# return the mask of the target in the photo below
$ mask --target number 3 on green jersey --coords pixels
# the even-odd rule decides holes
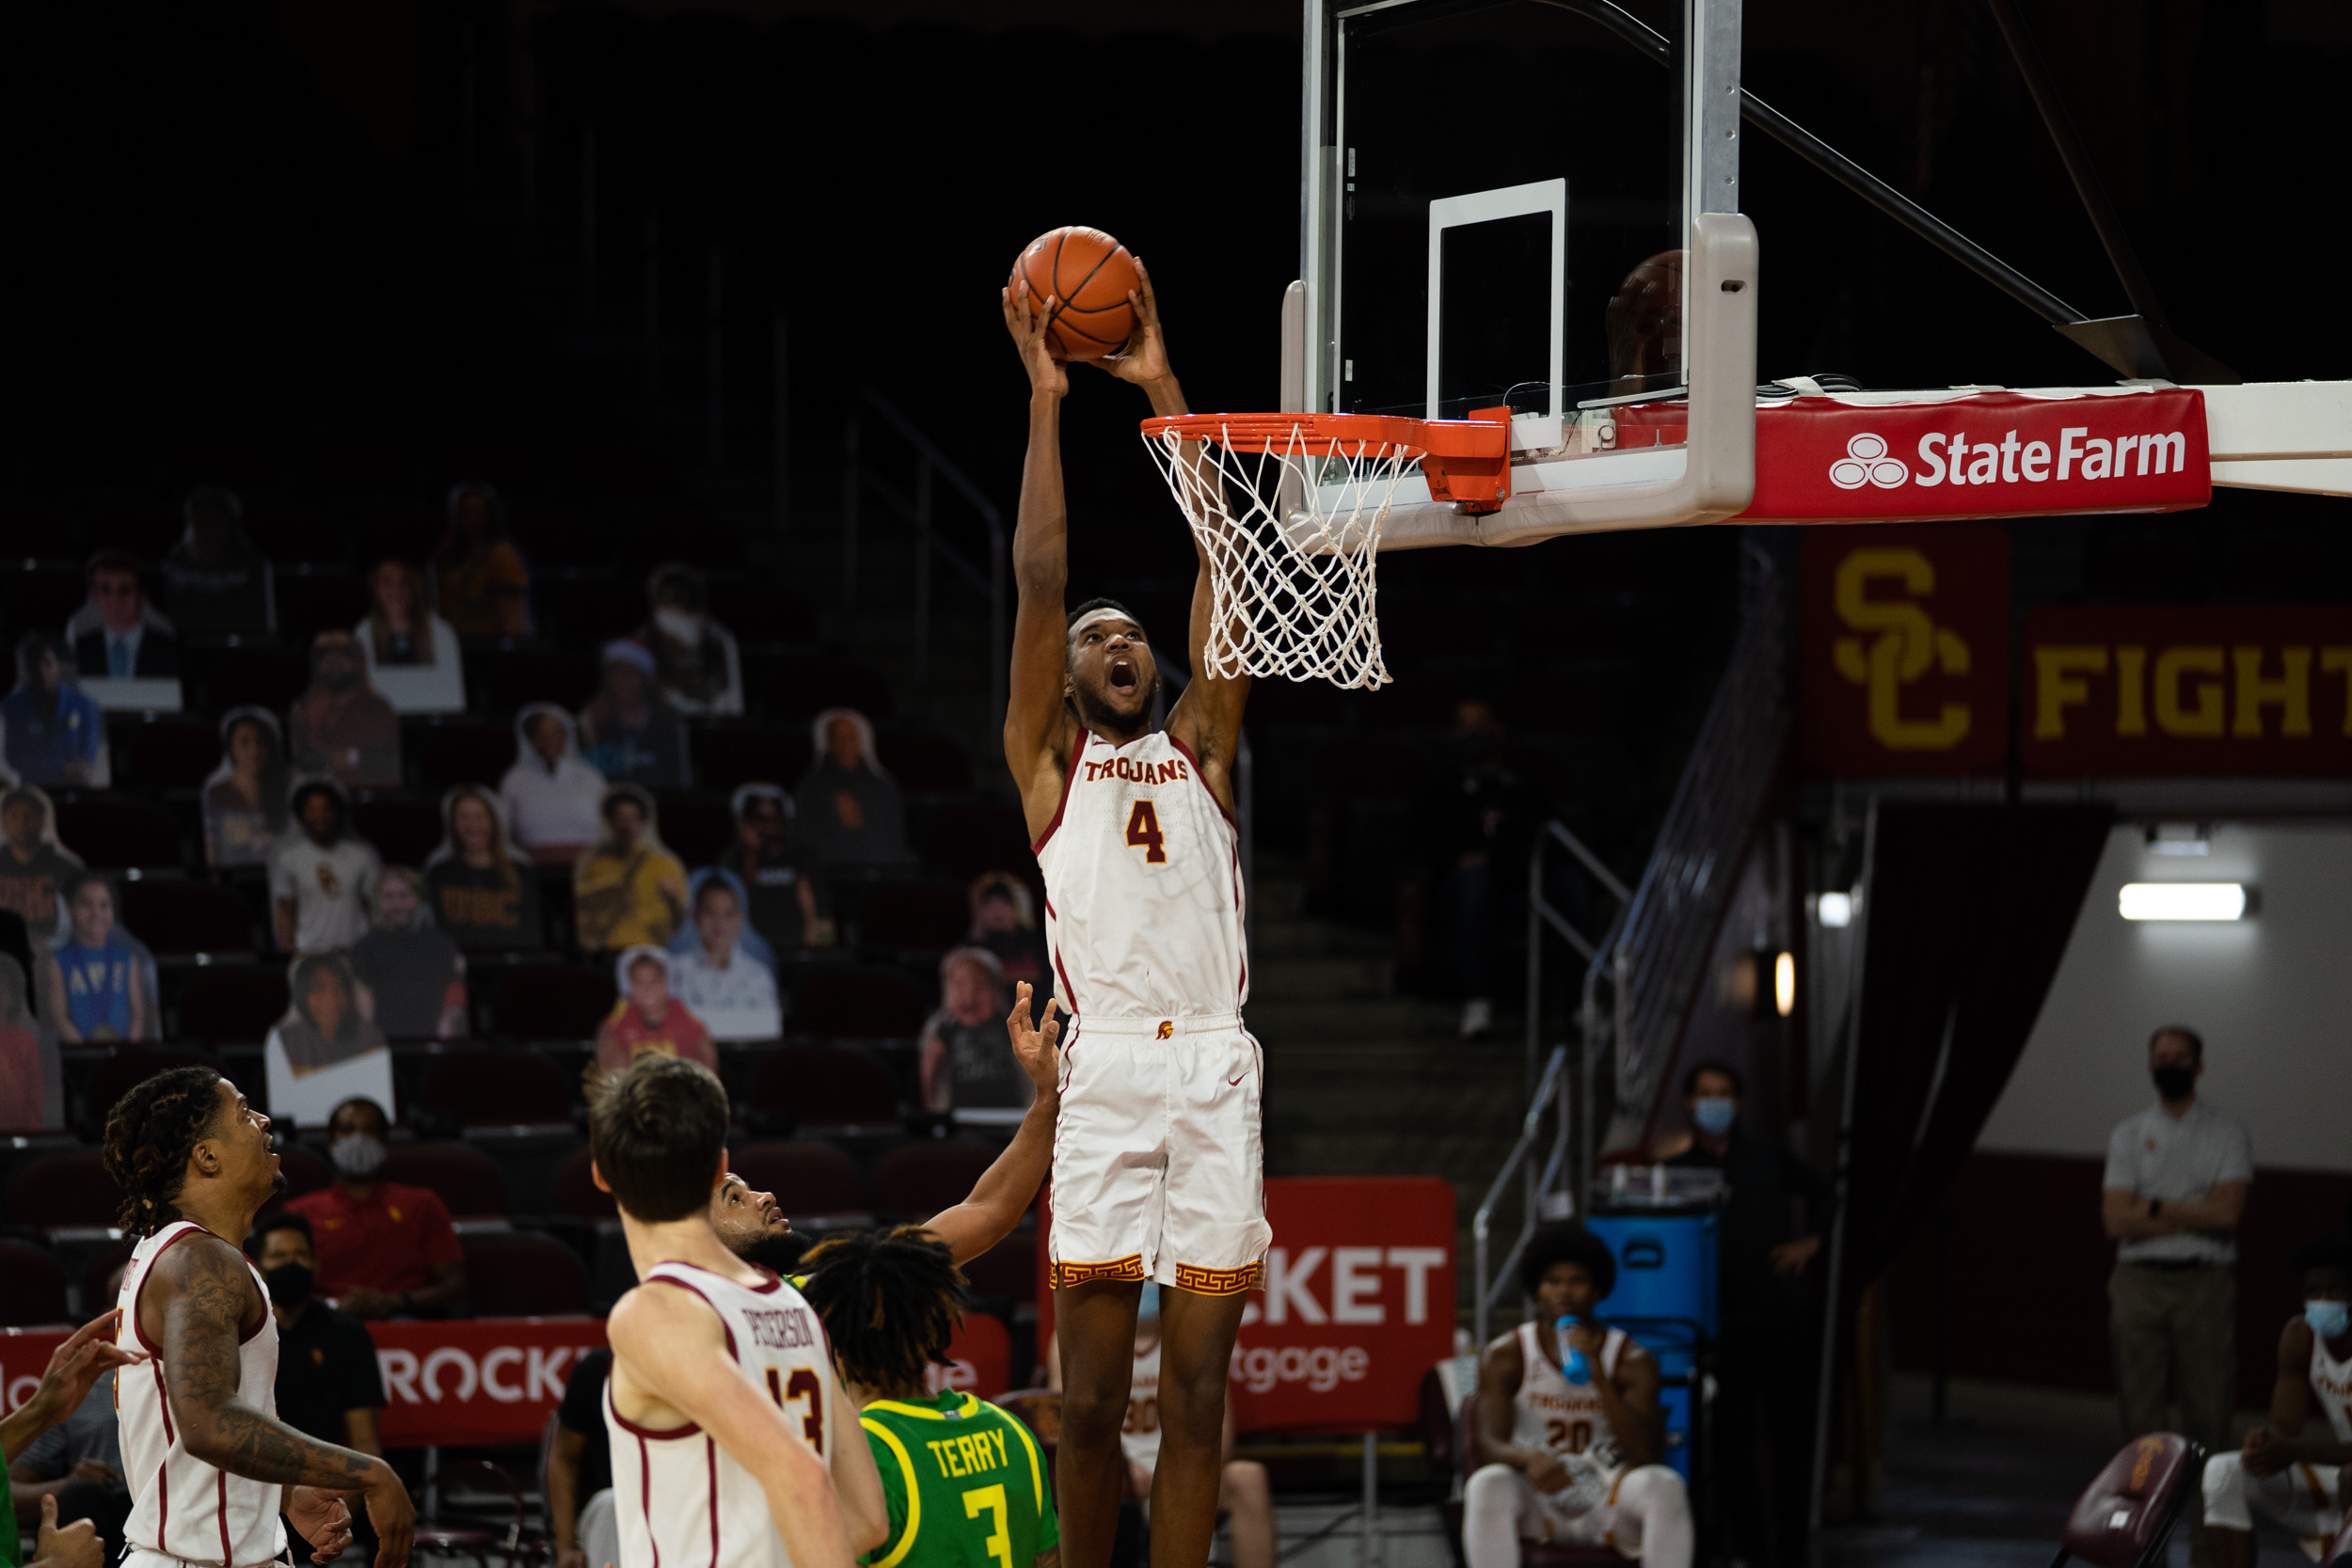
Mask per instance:
[[[888,1507],[891,1535],[863,1560],[874,1568],[1032,1568],[1039,1554],[1058,1547],[1058,1524],[1052,1502],[1051,1481],[1033,1436],[1014,1417],[968,1394],[948,1391],[926,1402],[878,1400],[861,1411],[861,1420],[875,1456]]]

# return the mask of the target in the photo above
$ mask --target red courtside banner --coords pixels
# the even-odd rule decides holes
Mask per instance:
[[[2024,770],[2034,777],[2352,776],[2352,609],[2342,607],[2045,607],[2025,616],[2019,731]]]
[[[536,1443],[581,1354],[607,1345],[603,1319],[549,1318],[374,1323],[366,1325],[376,1348],[388,1402],[378,1418],[381,1439],[388,1448]],[[934,1385],[972,1389],[984,1395],[1003,1391],[1009,1359],[1007,1335],[995,1320],[976,1315],[949,1346],[955,1367],[936,1370]],[[35,1390],[51,1354],[69,1333],[68,1329],[0,1331],[0,1406],[11,1411]]]
[[[1238,1432],[1355,1432],[1408,1426],[1418,1419],[1418,1390],[1425,1371],[1453,1354],[1456,1205],[1452,1184],[1435,1177],[1274,1178],[1263,1184],[1273,1236],[1263,1290],[1252,1292],[1233,1353],[1230,1386]],[[1040,1362],[1053,1335],[1053,1301],[1046,1284],[1046,1246],[1040,1256]]]
[[[1803,756],[1808,772],[1834,777],[1998,774],[2005,766],[2008,743],[2009,544],[2006,531],[1995,523],[1813,530],[1803,538],[1801,677]]]
[[[1891,522],[2041,515],[2169,511],[2206,505],[2212,494],[2202,393],[2191,388],[2121,388],[2060,393],[2002,390],[1806,397],[1758,405],[1753,501],[1738,522]]]

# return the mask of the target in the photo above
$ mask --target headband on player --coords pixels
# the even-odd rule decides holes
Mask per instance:
[[[1066,634],[1066,639],[1073,639],[1089,626],[1100,621],[1116,621],[1136,626],[1132,616],[1124,610],[1104,607],[1089,611],[1071,626]]]

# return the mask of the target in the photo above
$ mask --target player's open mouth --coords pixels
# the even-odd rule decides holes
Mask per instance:
[[[1106,682],[1112,689],[1122,694],[1131,694],[1137,689],[1139,682],[1138,673],[1131,662],[1122,659],[1113,661],[1109,669]]]

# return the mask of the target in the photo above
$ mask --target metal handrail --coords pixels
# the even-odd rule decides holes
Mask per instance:
[[[1522,1124],[1521,1134],[1473,1216],[1475,1342],[1482,1348],[1486,1345],[1493,1295],[1502,1279],[1489,1283],[1488,1256],[1493,1214],[1513,1175],[1519,1169],[1542,1133],[1545,1110],[1556,1093],[1561,1092],[1568,1058],[1567,1045],[1556,1046],[1542,1074]],[[1531,1212],[1502,1265],[1502,1277],[1515,1266],[1532,1231],[1534,1217]],[[1549,1166],[1555,1171],[1565,1152],[1565,1138],[1556,1139]]]
[[[841,602],[846,611],[855,607],[858,544],[864,489],[871,487],[915,529],[914,665],[918,686],[928,676],[932,551],[987,600],[989,614],[989,657],[992,722],[1000,721],[1006,709],[1009,654],[1005,582],[1007,545],[1001,512],[941,449],[878,390],[865,386],[850,405],[846,421]],[[864,459],[862,405],[872,409],[914,450],[916,464],[911,495],[868,468]],[[984,566],[937,534],[933,525],[934,476],[945,479],[982,518],[987,533],[987,559]]]

